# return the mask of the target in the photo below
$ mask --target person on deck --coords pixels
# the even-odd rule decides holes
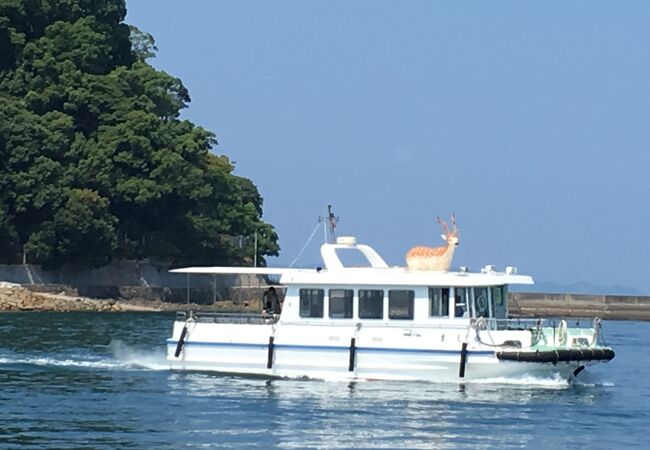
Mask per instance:
[[[263,305],[266,313],[280,314],[281,310],[281,305],[278,296],[274,287],[270,287],[263,295]]]

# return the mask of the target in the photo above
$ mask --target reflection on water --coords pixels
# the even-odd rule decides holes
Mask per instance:
[[[524,379],[511,384],[487,383],[444,384],[401,382],[327,382],[279,379],[270,380],[221,376],[205,373],[169,373],[167,380],[172,395],[205,399],[225,405],[261,410],[262,414],[251,416],[246,424],[252,428],[265,430],[264,439],[275,446],[290,448],[316,447],[327,448],[344,448],[363,446],[392,448],[402,446],[411,448],[484,447],[518,447],[527,445],[537,434],[538,420],[555,410],[555,420],[561,423],[566,408],[589,407],[606,394],[603,388],[570,385],[561,380],[544,380]],[[201,431],[213,433],[224,427],[220,423]]]
[[[170,317],[162,315],[0,314],[0,405],[0,448],[126,448],[232,447],[255,448],[509,448],[534,447],[581,448],[643,447],[650,416],[645,405],[650,401],[650,390],[643,381],[650,365],[650,351],[642,345],[650,329],[646,324],[615,323],[607,336],[618,351],[613,363],[581,373],[577,385],[558,379],[521,378],[516,380],[497,379],[460,383],[366,382],[320,381],[234,377],[201,372],[171,372],[166,369],[163,344],[170,328]]]

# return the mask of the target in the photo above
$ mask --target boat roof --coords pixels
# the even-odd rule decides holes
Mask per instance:
[[[235,267],[227,266],[178,268],[170,271],[174,273],[223,275],[234,274],[279,275],[281,284],[294,285],[347,285],[370,286],[454,286],[458,287],[487,286],[510,284],[535,284],[531,276],[517,274],[516,268],[510,267],[500,273],[492,266],[486,266],[479,272],[470,272],[463,269],[455,271],[436,271],[414,270],[403,267],[389,267],[374,249],[367,245],[357,244],[355,238],[340,238],[337,244],[322,244],[321,253],[325,268],[307,269],[263,267]],[[361,253],[369,263],[369,267],[346,267],[336,253],[340,250],[355,250]]]
[[[401,267],[379,269],[375,268],[348,268],[332,271],[323,271],[312,273],[292,273],[281,276],[280,282],[286,284],[309,285],[350,285],[371,286],[375,285],[390,286],[454,286],[458,287],[503,285],[508,284],[534,284],[532,277],[526,275],[508,274],[501,272],[493,272],[477,273],[454,271],[419,271],[411,270]]]
[[[306,271],[312,271],[312,269],[275,268],[273,267],[256,267],[234,266],[210,266],[206,267],[188,267],[169,270],[172,273],[200,274],[219,274],[223,275],[234,274],[271,275],[282,275],[288,273]]]

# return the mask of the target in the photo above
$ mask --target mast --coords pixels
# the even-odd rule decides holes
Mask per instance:
[[[324,230],[324,242],[333,244],[336,243],[336,236],[335,229],[339,220],[339,217],[334,215],[331,203],[327,208],[327,215],[324,217],[319,217],[319,222],[322,222],[324,225],[323,232]]]

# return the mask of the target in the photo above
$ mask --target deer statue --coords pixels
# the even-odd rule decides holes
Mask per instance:
[[[456,219],[453,213],[451,218],[453,229],[449,231],[448,225],[437,216],[437,222],[441,225],[443,230],[442,239],[446,241],[448,245],[434,248],[420,246],[414,247],[407,252],[406,257],[407,267],[412,270],[421,270],[444,271],[448,270],[451,264],[455,248],[459,243],[459,233],[456,224]]]

